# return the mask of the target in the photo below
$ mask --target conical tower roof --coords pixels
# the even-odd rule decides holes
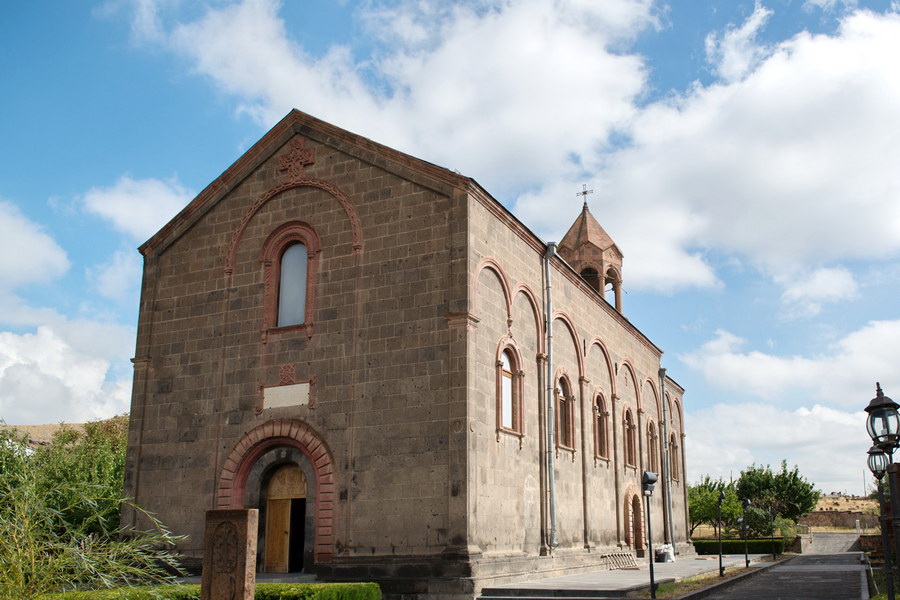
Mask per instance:
[[[606,250],[615,245],[612,239],[602,227],[590,212],[586,201],[582,211],[562,239],[559,245],[573,252],[577,252],[584,244],[591,244],[602,251]]]

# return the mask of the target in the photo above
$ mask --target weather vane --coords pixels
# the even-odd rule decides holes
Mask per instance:
[[[583,197],[585,207],[587,204],[586,196],[594,191],[593,189],[589,190],[586,188],[586,184],[583,184],[583,188],[581,192],[576,193],[576,196],[580,196]]]

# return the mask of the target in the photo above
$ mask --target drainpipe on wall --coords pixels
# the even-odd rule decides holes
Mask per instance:
[[[556,242],[548,242],[544,257],[545,293],[546,334],[547,360],[547,424],[548,430],[547,434],[548,444],[547,454],[548,476],[548,488],[550,511],[550,528],[549,545],[551,549],[558,547],[557,532],[555,486],[555,466],[554,462],[555,444],[555,403],[554,376],[552,362],[552,300],[550,274],[550,262],[555,253],[556,247]]]
[[[668,526],[666,532],[667,542],[673,545],[673,551],[675,547],[673,510],[671,491],[670,452],[669,418],[668,411],[668,402],[665,395],[665,384],[666,368],[659,368],[659,374],[662,404],[663,406],[663,423],[664,447],[665,451],[664,456],[663,472],[664,476],[664,488],[668,517],[667,522]]]

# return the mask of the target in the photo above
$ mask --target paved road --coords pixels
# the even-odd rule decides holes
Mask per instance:
[[[868,600],[865,566],[860,564],[861,554],[857,552],[843,552],[838,554],[801,555],[712,595],[706,596],[708,600]]]

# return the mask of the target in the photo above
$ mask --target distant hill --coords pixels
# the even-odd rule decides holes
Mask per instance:
[[[84,423],[60,423],[56,424],[28,425],[6,425],[2,427],[6,429],[14,429],[19,432],[28,436],[30,446],[35,447],[49,445],[55,432],[64,427],[81,431],[84,427]]]

